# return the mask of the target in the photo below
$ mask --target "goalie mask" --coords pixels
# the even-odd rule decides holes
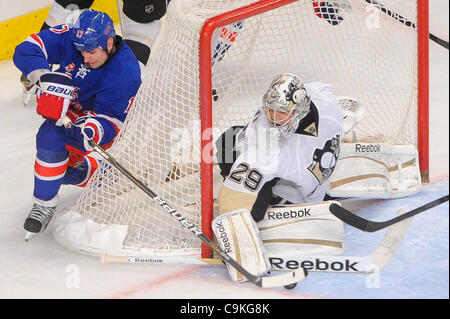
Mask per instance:
[[[310,109],[310,99],[308,96],[302,81],[295,75],[287,73],[282,73],[273,80],[268,90],[263,97],[263,108],[270,126],[278,129],[280,143],[284,141],[289,133],[296,129],[301,119],[306,116]]]

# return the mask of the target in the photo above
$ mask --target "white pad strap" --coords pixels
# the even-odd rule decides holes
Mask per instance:
[[[267,254],[317,255],[342,255],[344,247],[344,223],[329,212],[329,205],[332,203],[341,204],[335,201],[328,201],[315,204],[302,204],[269,206],[263,220],[257,223],[260,231],[260,235],[264,245]]]
[[[222,250],[234,259],[244,268],[250,273],[257,276],[267,273],[270,269],[270,263],[264,255],[264,249],[260,238],[258,229],[255,222],[251,216],[249,211],[245,209],[239,209],[219,216],[213,220],[212,225],[214,233]],[[233,267],[226,263],[232,281],[246,281],[247,279]]]

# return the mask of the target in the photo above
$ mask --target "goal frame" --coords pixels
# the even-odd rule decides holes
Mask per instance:
[[[261,0],[250,5],[226,12],[206,20],[200,31],[199,54],[199,76],[200,80],[199,95],[201,127],[201,170],[200,174],[201,182],[201,196],[202,232],[211,239],[213,238],[211,224],[213,216],[213,165],[212,160],[204,161],[203,156],[213,159],[213,150],[211,146],[213,142],[212,133],[205,137],[203,132],[212,132],[212,88],[211,43],[213,34],[216,29],[265,12],[299,1],[309,1],[307,0]],[[417,0],[417,26],[418,46],[417,50],[418,56],[418,111],[417,144],[419,155],[419,164],[423,182],[427,183],[429,179],[429,61],[429,45],[428,41],[429,35],[429,0]],[[202,243],[202,258],[211,257],[212,250]]]

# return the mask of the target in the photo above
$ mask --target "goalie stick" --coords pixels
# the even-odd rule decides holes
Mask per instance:
[[[388,9],[382,4],[378,2],[375,0],[365,0],[367,3],[372,5],[383,13],[389,16],[403,24],[409,27],[416,29],[416,24],[413,22],[405,18],[396,12],[393,11]],[[430,39],[443,47],[447,49],[449,49],[449,42],[442,39],[431,33],[429,33],[429,39]]]
[[[91,147],[108,162],[122,173],[132,182],[147,194],[169,214],[200,239],[204,243],[219,255],[221,259],[227,262],[251,282],[256,285],[264,288],[286,286],[291,286],[304,279],[307,275],[307,271],[302,268],[297,269],[288,273],[270,277],[256,276],[251,274],[236,261],[221,249],[210,239],[202,233],[199,229],[167,203],[164,199],[160,197],[155,193],[141,181],[115,160],[112,156],[96,143],[85,135],[85,137]],[[71,125],[66,122],[66,125]]]
[[[370,254],[366,256],[354,256],[298,255],[267,254],[272,266],[272,270],[277,271],[289,271],[301,267],[310,272],[345,273],[362,274],[368,274],[380,271],[389,263],[403,239],[413,219],[408,219],[401,222],[397,223],[389,227],[383,238],[375,250]],[[170,264],[174,263],[181,264],[222,264],[222,259],[194,258],[180,258],[153,256],[142,257],[132,256],[112,256],[104,253],[101,257],[101,264],[112,263],[149,264]],[[404,213],[401,210],[399,214]]]
[[[335,216],[344,222],[354,227],[366,232],[375,232],[400,222],[406,219],[432,208],[449,200],[449,194],[442,197],[410,211],[396,217],[392,219],[382,222],[371,221],[363,218],[354,214],[348,210],[336,204],[331,204],[329,207],[330,212]]]

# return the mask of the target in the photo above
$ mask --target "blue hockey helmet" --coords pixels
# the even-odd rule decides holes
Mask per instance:
[[[110,37],[114,37],[115,35],[114,25],[112,20],[106,13],[89,9],[81,13],[75,25],[72,29],[72,41],[77,50],[82,51],[90,51],[96,49],[98,46],[104,50],[107,50],[107,41]]]

